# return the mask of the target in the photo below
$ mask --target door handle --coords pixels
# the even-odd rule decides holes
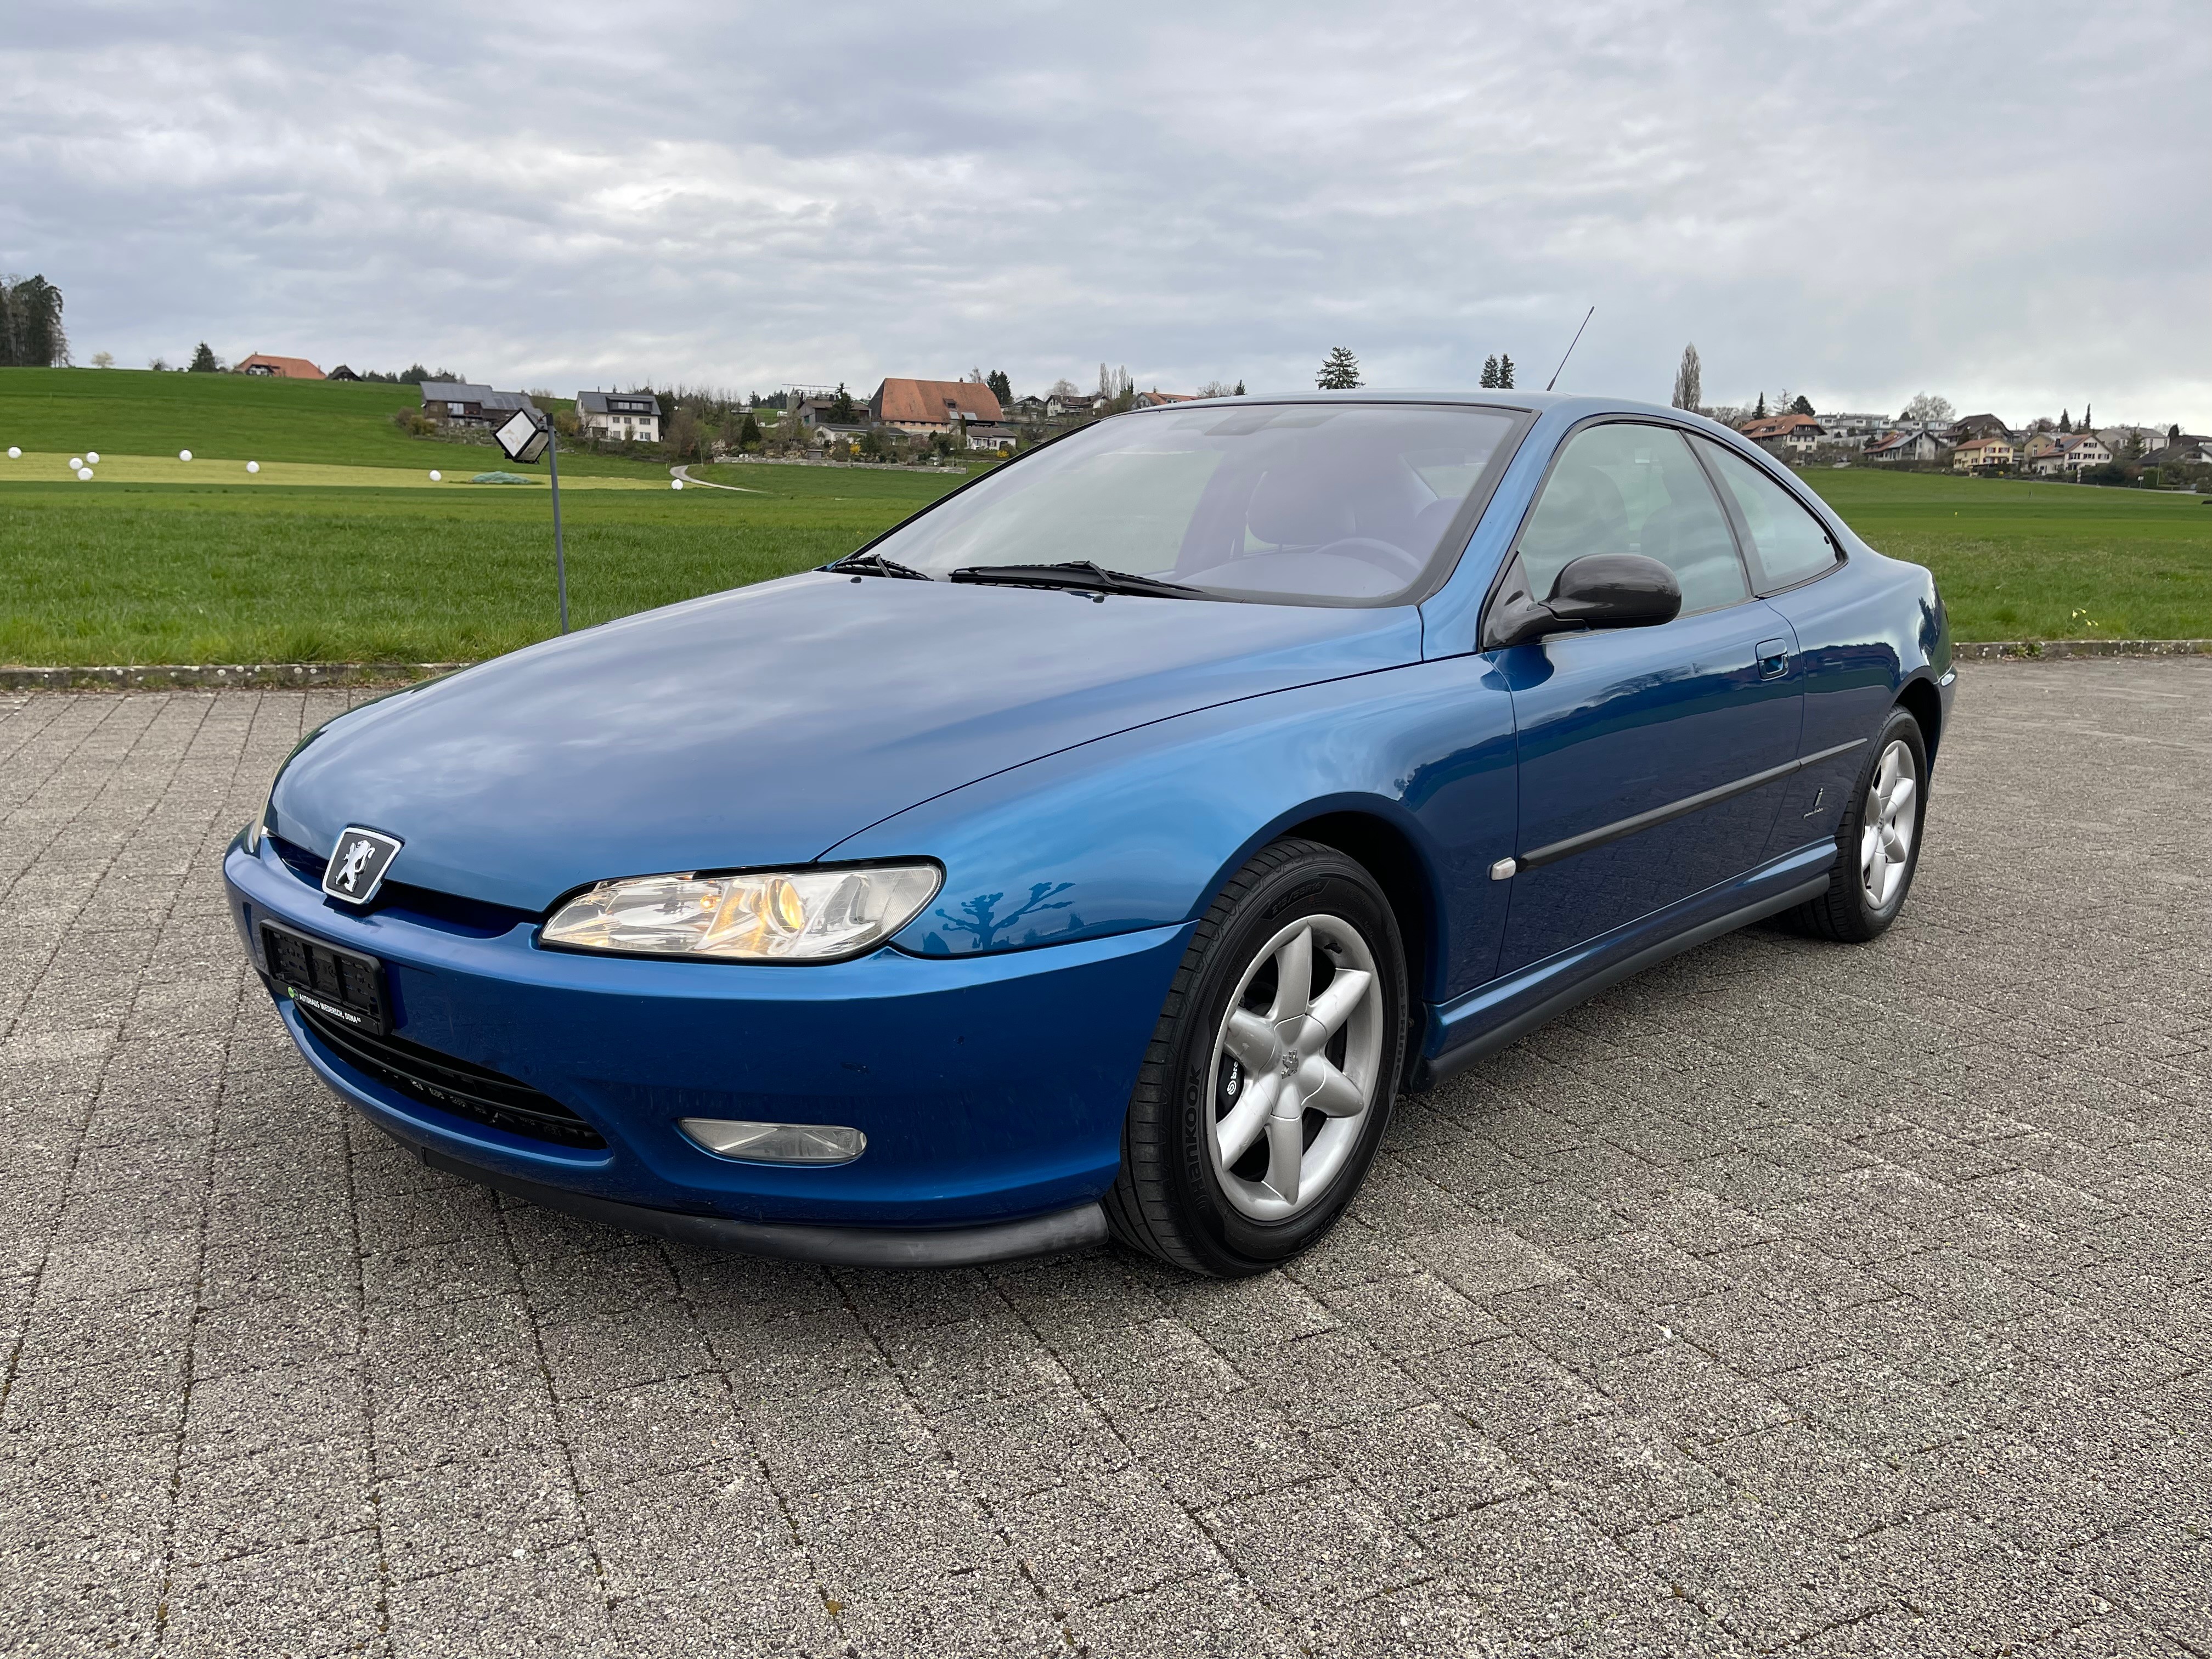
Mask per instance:
[[[1781,638],[1759,641],[1756,647],[1761,679],[1770,679],[1785,677],[1788,672],[1789,643]]]

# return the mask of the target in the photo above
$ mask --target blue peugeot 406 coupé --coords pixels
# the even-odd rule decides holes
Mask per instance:
[[[1928,571],[1875,553],[1765,453],[1680,411],[1587,398],[1362,393],[1189,403],[1095,423],[999,467],[832,566],[594,628],[353,709],[300,746],[224,866],[235,921],[293,1039],[325,1083],[434,1166],[621,1227],[787,1255],[862,1263],[971,1263],[1113,1238],[1207,1274],[1261,1271],[1319,1238],[1359,1188],[1401,1089],[1425,1089],[1614,981],[1722,932],[1778,914],[1826,939],[1872,939],[1908,892],[1954,682],[1945,612]]]

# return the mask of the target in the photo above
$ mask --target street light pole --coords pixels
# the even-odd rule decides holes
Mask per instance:
[[[561,633],[569,632],[563,544],[560,506],[556,431],[552,416],[526,403],[495,431],[495,439],[510,459],[530,465],[544,455],[550,461]]]
[[[551,489],[553,524],[556,548],[561,632],[565,635],[569,629],[565,574],[565,557],[562,537],[557,463],[557,434],[552,431],[549,415],[549,439],[547,450]]]

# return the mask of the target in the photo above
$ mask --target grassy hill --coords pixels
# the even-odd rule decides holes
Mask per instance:
[[[480,471],[499,460],[495,449],[407,436],[391,420],[395,410],[420,407],[420,395],[413,386],[301,381],[247,376],[112,370],[0,368],[0,456],[11,445],[29,452],[174,457],[183,448],[208,459],[279,461],[428,469],[459,453]],[[665,469],[643,463],[579,454],[562,464],[580,475],[653,471],[665,476]]]
[[[0,662],[43,664],[474,659],[519,647],[555,630],[550,520],[545,489],[465,485],[458,480],[504,465],[495,450],[405,435],[389,416],[417,398],[412,388],[139,372],[0,369],[0,448],[21,447],[20,462],[0,458]],[[1944,585],[1958,638],[2212,637],[2212,514],[2193,495],[1850,470],[1803,474],[1877,548],[1930,565]],[[719,466],[700,473],[741,489],[670,491],[662,463],[580,454],[563,461],[563,475],[587,487],[564,493],[573,617],[580,625],[799,569],[848,550],[961,482],[961,474],[792,465]],[[63,463],[89,448],[103,455],[94,483],[76,483]],[[246,459],[266,464],[255,480],[243,474]]]

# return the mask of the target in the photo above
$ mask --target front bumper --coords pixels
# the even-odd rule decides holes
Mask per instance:
[[[632,1228],[816,1260],[978,1260],[1077,1244],[1103,1231],[1091,1209],[1115,1178],[1129,1091],[1190,931],[1184,926],[995,955],[924,960],[890,949],[845,963],[785,966],[623,959],[538,949],[526,921],[499,931],[386,904],[362,915],[330,902],[264,846],[253,854],[234,842],[223,865],[231,911],[258,969],[258,921],[266,917],[383,961],[397,1036],[532,1085],[579,1114],[605,1139],[605,1148],[567,1147],[452,1115],[353,1067],[307,1028],[280,986],[270,984],[289,1032],[322,1079],[369,1118],[438,1164],[517,1192]],[[708,1154],[675,1127],[688,1115],[851,1125],[866,1133],[867,1151],[853,1163],[827,1168],[743,1164]],[[933,1255],[925,1237],[836,1238],[813,1229],[939,1236]],[[951,1235],[1030,1224],[988,1239]]]

